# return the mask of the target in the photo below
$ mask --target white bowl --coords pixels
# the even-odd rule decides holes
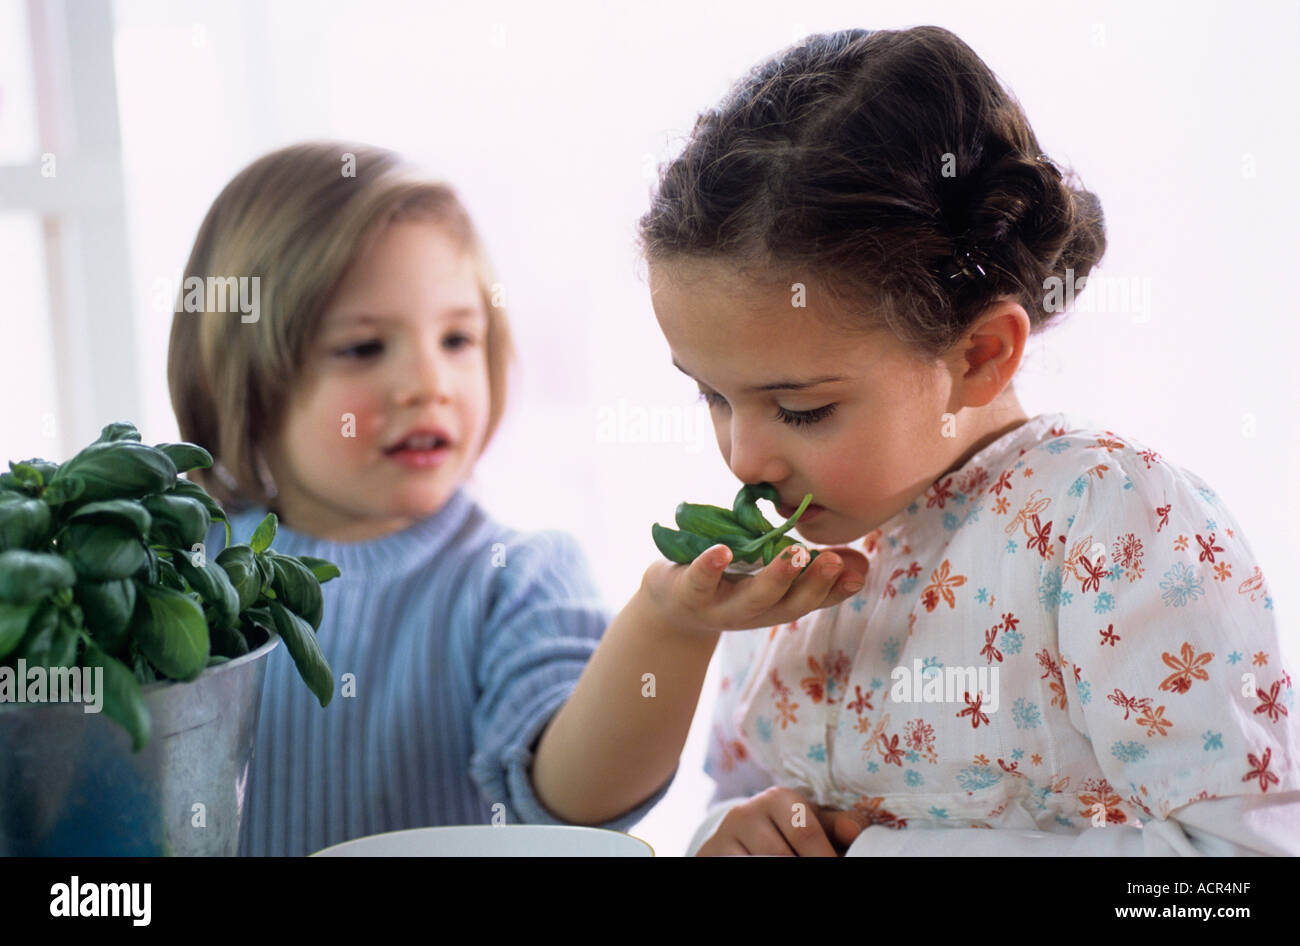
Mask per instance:
[[[521,825],[472,825],[465,826],[431,827],[390,832],[347,841],[317,852],[312,856],[351,857],[544,857],[550,856],[599,857],[654,856],[653,849],[645,842],[632,836],[611,830],[576,826]]]

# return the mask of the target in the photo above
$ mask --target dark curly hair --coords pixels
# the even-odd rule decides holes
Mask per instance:
[[[935,357],[949,350],[993,300],[1008,294],[1025,306],[1035,332],[1057,313],[1045,294],[1048,279],[1085,278],[1106,250],[1104,218],[1097,196],[1077,186],[1077,176],[1039,158],[1041,149],[1021,107],[974,51],[956,35],[939,27],[923,26],[899,31],[850,30],[813,35],[758,65],[734,86],[719,106],[699,116],[680,156],[660,167],[657,190],[637,229],[640,248],[650,263],[699,258],[726,262],[771,285],[792,280],[815,284],[838,304],[834,317],[849,327],[873,331],[883,323],[919,355]],[[983,277],[950,279],[952,260],[963,251],[985,271]]]

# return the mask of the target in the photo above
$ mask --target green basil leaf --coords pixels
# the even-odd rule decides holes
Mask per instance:
[[[211,521],[206,507],[198,500],[172,493],[146,497],[142,503],[154,519],[150,532],[150,543],[188,549],[194,544],[205,540]]]
[[[15,463],[11,461],[9,465],[13,479],[23,491],[36,495],[43,489],[45,482],[42,472],[35,466],[26,462]]]
[[[5,659],[23,640],[27,633],[33,617],[43,603],[38,601],[26,604],[12,604],[0,601],[0,660]]]
[[[315,629],[319,629],[323,614],[323,597],[319,583],[309,568],[294,557],[271,552],[267,552],[274,571],[272,586],[282,604],[306,620]]]
[[[159,585],[176,591],[185,592],[189,589],[171,560],[161,555],[158,558]]]
[[[210,626],[211,643],[210,648],[213,655],[221,655],[233,659],[249,652],[249,646],[241,630],[237,627],[227,627],[220,625]]]
[[[48,504],[52,506],[59,506],[78,499],[82,496],[85,484],[81,478],[76,476],[65,476],[51,481],[41,494],[41,498]]]
[[[90,634],[109,655],[119,656],[124,653],[128,636],[128,630],[136,601],[137,591],[135,582],[129,578],[106,582],[83,580],[78,582],[75,588],[76,599],[83,611],[85,623]]]
[[[135,426],[127,422],[114,422],[102,428],[100,436],[95,442],[104,443],[128,440],[137,442],[141,440],[140,435]]]
[[[0,600],[14,604],[26,604],[37,600],[49,593],[72,587],[76,583],[77,576],[72,565],[60,555],[22,550],[8,550],[0,553]]]
[[[295,557],[309,569],[317,580],[321,584],[340,576],[341,572],[337,565],[325,559],[309,556],[301,555]]]
[[[92,641],[86,641],[83,666],[103,669],[102,693],[103,697],[103,712],[124,727],[131,739],[133,751],[140,751],[150,740],[151,721],[136,674],[127,665],[107,654]]]
[[[171,491],[173,495],[184,496],[198,501],[204,505],[208,512],[211,521],[221,521],[226,523],[229,531],[228,518],[217,500],[211,496],[198,484],[187,479],[179,478]],[[226,544],[230,545],[230,538],[227,534]]]
[[[277,529],[278,520],[274,513],[268,513],[255,530],[250,540],[249,544],[255,553],[263,553],[272,545]]]
[[[226,571],[216,562],[207,559],[202,566],[196,566],[188,555],[178,552],[174,560],[175,566],[179,573],[213,610],[216,623],[224,627],[231,627],[236,624],[240,611],[240,596]]]
[[[197,602],[187,594],[165,588],[142,586],[139,590],[134,618],[134,636],[142,652],[159,672],[175,680],[189,680],[201,673],[209,656],[210,643],[207,623]]]
[[[58,546],[81,578],[99,581],[115,580],[130,577],[148,563],[148,555],[139,537],[131,531],[111,522],[80,521],[69,523],[58,535]]]
[[[176,468],[171,459],[161,451],[133,440],[123,439],[110,442],[98,442],[91,444],[61,466],[52,479],[50,487],[66,478],[75,476],[83,481],[83,490],[80,498],[85,502],[119,498],[136,499],[170,489],[176,480]]]
[[[21,655],[30,666],[52,667],[77,665],[77,647],[80,636],[80,621],[76,619],[79,612],[63,611],[50,602],[45,602],[36,614],[21,649]]]
[[[0,549],[16,549],[20,548],[35,549],[48,542],[52,521],[50,507],[44,500],[37,498],[17,498],[0,502]]]
[[[655,522],[652,526],[652,537],[656,546],[665,557],[678,564],[690,564],[702,553],[717,543],[707,538],[691,533],[668,529]]]
[[[736,519],[731,510],[709,505],[683,502],[679,504],[675,512],[675,521],[681,531],[716,540],[720,536],[730,534],[743,534],[746,528]]]
[[[303,680],[316,696],[323,708],[332,700],[334,684],[331,670],[323,655],[316,636],[307,622],[286,608],[278,601],[272,600],[269,605],[276,631],[284,641]]]
[[[179,474],[195,469],[212,467],[213,458],[207,450],[197,445],[187,442],[183,443],[167,443],[157,444],[155,448],[165,453],[173,462]]]
[[[139,501],[118,499],[89,503],[80,507],[68,517],[69,521],[90,520],[115,523],[131,530],[141,539],[147,539],[152,525],[152,517],[148,510]]]
[[[158,564],[160,560],[156,552],[152,548],[145,546],[146,563],[131,576],[142,584],[159,585],[159,571]]]
[[[238,594],[239,600],[239,613],[243,613],[254,605],[261,592],[261,576],[258,570],[256,556],[248,545],[236,545],[225,548],[217,557],[216,562],[226,573]]]
[[[261,581],[261,593],[273,597],[277,597],[273,586],[274,576],[274,570],[269,557],[267,553],[264,552],[256,555],[256,562]]]
[[[16,463],[10,462],[11,473],[5,475],[10,483],[17,485],[28,495],[40,495],[41,489],[50,482],[59,467],[57,463],[41,458],[30,458]]]

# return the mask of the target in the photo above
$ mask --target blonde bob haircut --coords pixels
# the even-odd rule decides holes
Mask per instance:
[[[394,220],[427,219],[439,225],[474,260],[487,319],[486,355],[489,384],[489,417],[480,457],[499,425],[505,409],[508,371],[516,356],[504,307],[496,304],[493,272],[469,215],[450,186],[423,176],[391,151],[360,144],[306,142],[277,150],[254,161],[227,183],[202,222],[182,278],[182,299],[192,276],[204,281],[260,276],[258,317],[248,321],[237,311],[210,311],[215,294],[208,292],[201,307],[177,305],[169,341],[168,384],[182,439],[202,446],[214,456],[213,468],[188,474],[227,508],[271,507],[274,495],[266,480],[262,449],[277,432],[328,303],[352,263],[366,252]]]

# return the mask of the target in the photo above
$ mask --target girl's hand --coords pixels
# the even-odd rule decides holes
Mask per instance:
[[[783,856],[840,856],[861,828],[847,813],[821,808],[810,803],[795,790],[772,786],[729,811],[713,834],[697,851],[696,856],[756,855]]]
[[[723,570],[731,560],[731,550],[721,543],[703,553],[687,566],[658,560],[645,571],[640,591],[666,626],[686,631],[715,631],[751,629],[786,624],[814,610],[836,605],[857,593],[865,583],[869,563],[862,553],[846,547],[825,548],[808,567],[798,568],[790,561],[800,546],[788,548],[757,574],[734,581],[723,579]]]

